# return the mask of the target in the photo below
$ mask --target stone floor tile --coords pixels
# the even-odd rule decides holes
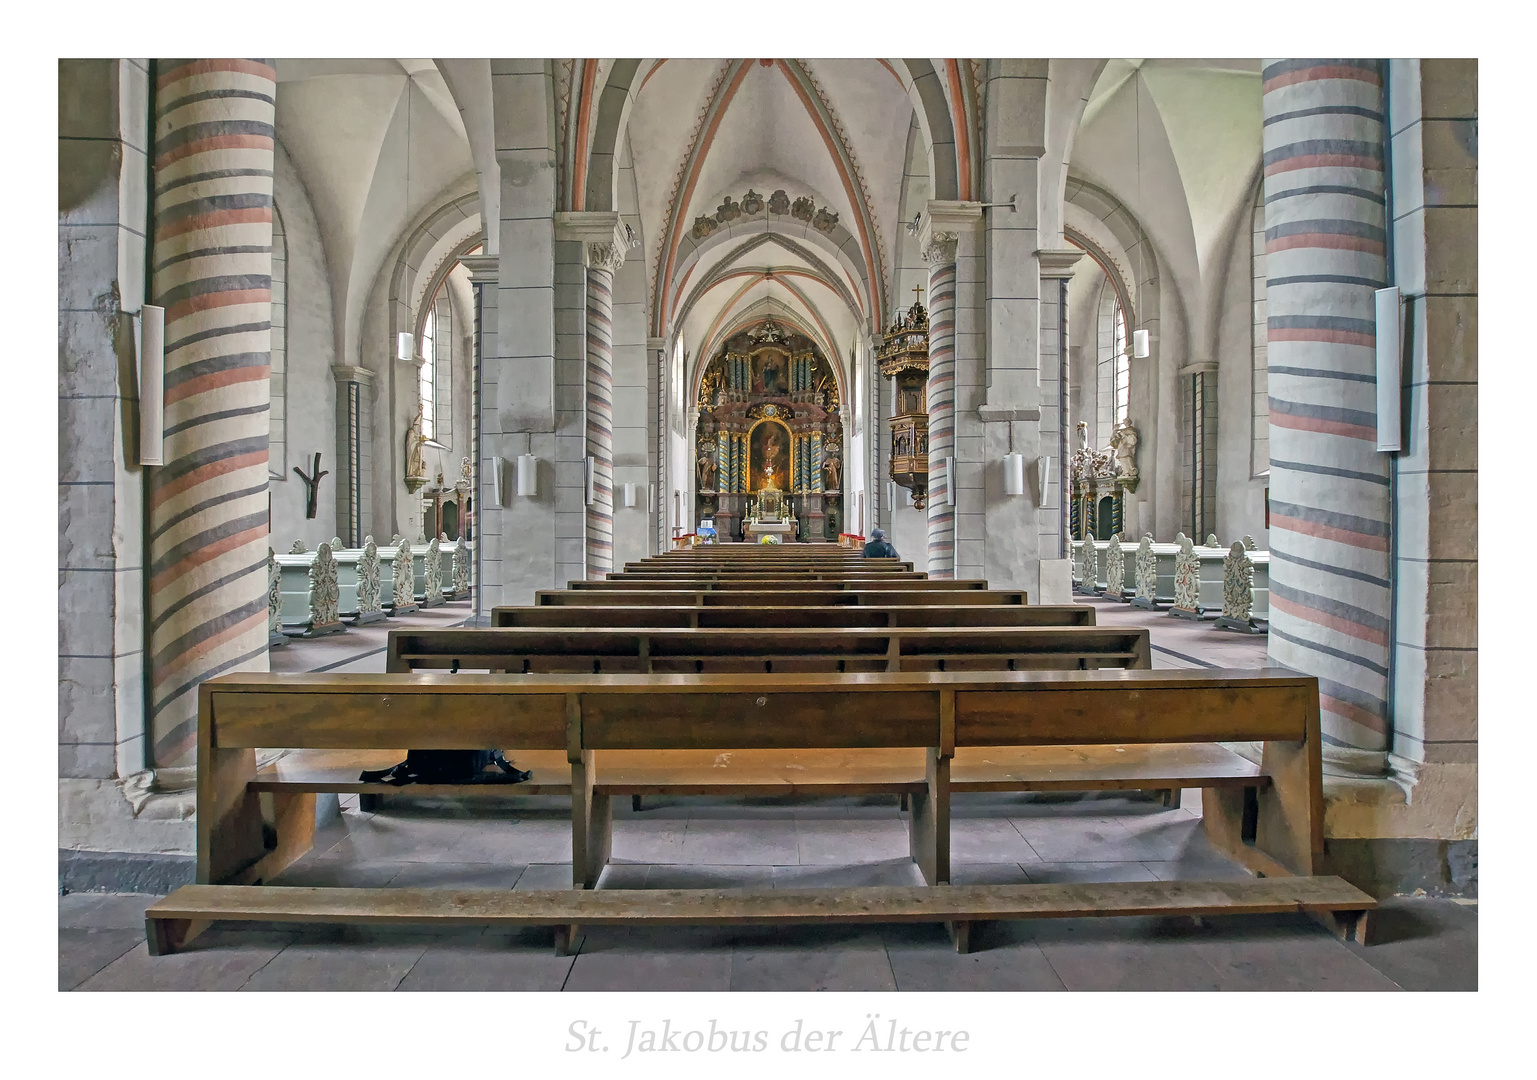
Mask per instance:
[[[951,882],[958,885],[980,884],[1031,884],[1031,878],[1022,864],[1011,862],[958,862],[952,855]]]
[[[58,933],[58,984],[61,991],[73,989],[142,943],[145,937],[142,928],[137,931],[120,928],[61,928]]]
[[[475,890],[513,890],[526,868],[523,864],[503,865],[487,863],[402,863],[388,883],[390,888],[422,887]]]
[[[69,894],[60,898],[60,926],[80,928],[136,930],[142,938],[144,932],[144,910],[161,898],[157,895],[144,893],[92,893],[88,894]],[[74,899],[78,897],[93,897],[92,903]]]
[[[1169,881],[1178,880],[1247,880],[1253,877],[1243,867],[1219,854],[1214,852],[1186,856],[1166,861],[1144,860],[1143,865],[1159,880]]]
[[[780,865],[795,862],[798,858],[798,823],[794,820],[723,821],[694,817],[689,820],[678,863],[725,865]],[[845,819],[829,823],[846,829],[850,826]],[[805,824],[816,825],[825,823],[810,822]]]
[[[324,887],[381,888],[387,886],[405,864],[396,858],[357,859],[340,856],[300,860],[267,883],[285,886]]]
[[[1190,945],[1217,973],[1223,990],[1280,991],[1372,991],[1397,990],[1401,987],[1335,939],[1302,931],[1285,935],[1229,933],[1194,942]]]
[[[677,863],[683,861],[682,852],[688,819],[660,819],[648,822],[632,818],[614,821],[612,832],[612,858],[633,862],[649,863]]]
[[[908,827],[904,821],[893,818],[889,820],[805,820],[798,822],[798,861],[804,865],[845,865],[857,863],[879,862],[909,855]]]
[[[1122,991],[1219,990],[1222,978],[1189,941],[1176,937],[1150,937],[1132,928],[1111,927],[1106,924],[1141,922],[1133,919],[1100,919],[1092,920],[1036,920],[1028,929],[1047,959],[1068,990]],[[1018,924],[1003,924],[1007,928]]]
[[[994,924],[982,924],[973,928],[974,953],[958,954],[945,927],[935,924],[887,924],[881,930],[898,989],[904,991],[1058,991],[1066,988],[1038,946],[1030,941],[999,941]]]
[[[648,875],[652,868],[650,863],[635,863],[610,860],[599,877],[597,887],[604,889],[645,889]]]
[[[639,929],[623,927],[592,927],[587,930],[563,989],[570,991],[725,991],[731,987],[730,927]]]
[[[643,887],[650,889],[736,889],[769,888],[773,886],[774,869],[772,865],[731,864],[727,865],[653,865],[648,867]],[[603,887],[621,887],[608,885],[606,875]]]
[[[920,870],[905,853],[899,858],[852,864],[780,866],[774,868],[773,882],[775,889],[787,889],[897,885],[902,886],[924,884]]]
[[[254,974],[292,943],[292,936],[284,933],[234,931],[211,928],[191,942],[186,950],[159,957],[150,957],[147,944],[143,943],[77,987],[84,991],[227,991],[239,989]]]
[[[456,942],[430,945],[396,989],[402,991],[560,991],[568,975],[575,957],[554,955],[552,933],[544,928],[529,928],[525,931],[512,933],[492,929],[473,942]]]
[[[1478,986],[1477,905],[1461,905],[1450,900],[1399,897],[1380,900],[1371,946],[1350,943],[1345,947],[1405,990],[1474,991]]]
[[[880,933],[876,927],[835,926],[817,927],[768,927],[740,928],[731,952],[730,989],[745,991],[891,991],[897,988]]]
[[[1008,818],[1043,862],[1105,862],[1120,859],[1156,858],[1157,853],[1137,844],[1123,826],[1113,819],[1081,817],[1045,820]]]
[[[531,864],[526,868],[514,887],[515,891],[528,891],[566,889],[572,888],[572,869],[569,861],[564,863]]]
[[[950,834],[951,861],[1030,863],[1040,861],[1040,856],[1019,832],[1005,819],[952,818]]]
[[[1159,880],[1146,864],[1127,860],[1127,862],[1046,862],[1021,864],[1032,883],[1078,883]]]
[[[265,990],[288,991],[313,990],[386,991],[395,989],[428,948],[428,941],[403,940],[389,943],[336,941],[293,944],[287,947],[252,976],[240,989],[251,991]]]
[[[465,830],[449,852],[453,861],[511,864],[570,862],[572,849],[571,825],[568,816],[559,821],[542,818],[479,824],[472,830]]]

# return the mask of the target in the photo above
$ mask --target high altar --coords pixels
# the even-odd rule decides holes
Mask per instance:
[[[756,540],[766,534],[777,534],[784,542],[834,540],[844,525],[841,484],[843,432],[836,375],[811,340],[768,321],[730,338],[702,374],[698,398],[699,417],[696,431],[697,517],[714,517],[718,534],[724,539]]]

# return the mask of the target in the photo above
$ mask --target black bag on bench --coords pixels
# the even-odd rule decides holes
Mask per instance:
[[[397,786],[415,783],[518,783],[530,779],[531,771],[516,769],[499,750],[410,750],[405,761],[387,769],[361,772],[360,781],[368,783],[381,782]],[[486,766],[495,764],[501,772],[486,772]]]

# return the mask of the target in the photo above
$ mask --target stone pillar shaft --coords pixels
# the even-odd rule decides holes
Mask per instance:
[[[188,764],[196,745],[197,685],[210,676],[232,670],[267,670],[267,490],[275,71],[266,61],[236,59],[160,60],[155,113],[153,303],[165,307],[165,466],[153,470],[150,494],[149,669],[152,761],[158,767]]]
[[[612,293],[614,273],[608,266],[595,263],[588,266],[586,282],[586,357],[585,424],[586,454],[592,460],[592,498],[586,507],[585,557],[587,578],[602,580],[613,568],[613,436]]]
[[[955,507],[948,502],[948,492],[953,481],[946,469],[946,459],[955,457],[955,367],[956,237],[940,235],[924,251],[930,265],[929,296],[929,369],[927,389],[929,457],[927,508],[927,571],[932,578],[954,578],[955,556]]]
[[[1389,461],[1376,451],[1374,290],[1385,282],[1382,64],[1376,60],[1266,60],[1263,75],[1271,484],[1270,659],[1319,678],[1325,747],[1366,752],[1362,765],[1389,747],[1388,677],[1391,594]]]

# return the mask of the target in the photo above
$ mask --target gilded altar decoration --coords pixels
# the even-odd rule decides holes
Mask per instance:
[[[916,301],[904,316],[899,316],[886,333],[876,353],[882,377],[896,380],[896,407],[888,422],[892,442],[888,474],[892,480],[910,492],[913,508],[922,510],[926,504],[929,461],[928,442],[927,385],[929,365],[929,318],[921,303]]]
[[[1124,554],[1122,550],[1120,533],[1111,536],[1105,555],[1106,575],[1105,573],[1106,585],[1104,595],[1118,599],[1122,598],[1125,576]]]
[[[1138,483],[1134,454],[1138,439],[1136,428],[1127,422],[1119,426],[1113,432],[1109,446],[1097,448],[1091,446],[1086,421],[1077,424],[1077,447],[1070,460],[1071,490],[1071,534],[1074,539],[1102,539],[1122,530],[1125,522],[1125,495],[1135,491]]]
[[[844,452],[842,419],[838,412],[838,373],[810,338],[769,318],[728,338],[699,374],[698,417],[695,438],[696,511],[715,520],[719,537],[746,540],[763,492],[777,492],[783,507],[777,527],[787,541],[836,539],[827,535],[829,516],[835,521],[842,517],[841,492],[829,490],[828,477],[841,474]]]

